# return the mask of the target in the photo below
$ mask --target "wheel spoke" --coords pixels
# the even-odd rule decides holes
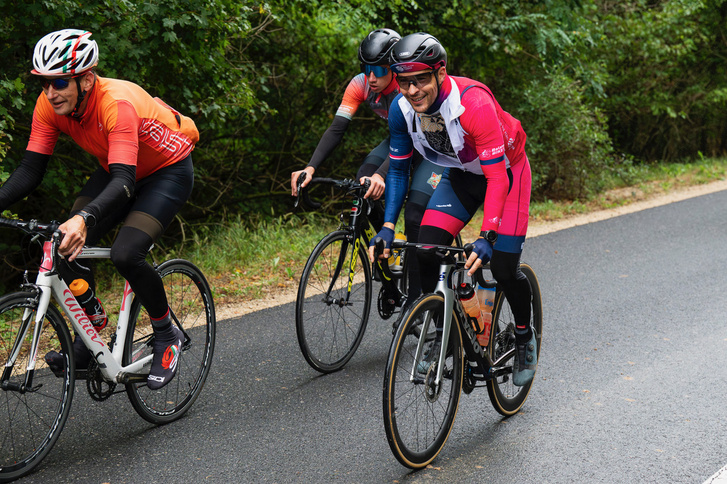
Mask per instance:
[[[159,390],[150,390],[145,382],[126,384],[127,393],[134,408],[143,418],[153,423],[168,423],[181,417],[189,409],[201,392],[208,374],[214,349],[216,330],[216,322],[213,302],[209,286],[201,271],[189,262],[181,260],[173,260],[160,265],[158,269],[162,277],[170,309],[185,335],[185,343],[179,356],[177,372],[173,380]],[[150,318],[137,301],[132,304],[135,309],[125,347],[123,364],[127,365],[151,354],[152,347],[150,343],[153,333]]]
[[[71,347],[71,339],[62,316],[52,305],[42,322],[33,377],[33,390],[19,390],[25,381],[33,334],[31,330],[21,342],[18,358],[8,372],[5,365],[21,326],[21,320],[26,308],[35,308],[35,301],[31,295],[23,293],[9,295],[0,299],[0,361],[4,365],[6,390],[0,390],[0,480],[11,480],[29,473],[39,464],[55,443],[67,419],[73,395],[74,379],[68,358],[59,358],[64,367],[58,370],[68,377],[56,377],[48,366],[44,358],[47,353],[51,351],[67,353]]]
[[[351,358],[360,344],[367,324],[370,305],[372,287],[370,269],[365,252],[360,246],[356,252],[356,245],[349,242],[347,231],[337,231],[324,237],[311,254],[301,276],[296,303],[296,329],[301,350],[307,362],[315,369],[324,373],[335,371],[343,367]],[[353,282],[349,287],[349,269],[354,266]]]

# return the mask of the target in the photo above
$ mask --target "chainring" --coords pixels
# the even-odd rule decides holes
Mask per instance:
[[[87,372],[86,384],[89,395],[96,401],[104,401],[114,394],[116,386],[116,383],[107,381],[102,374],[95,359],[91,358]]]

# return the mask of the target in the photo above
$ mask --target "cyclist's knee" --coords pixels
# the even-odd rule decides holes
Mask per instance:
[[[110,258],[112,262],[122,276],[128,279],[128,276],[146,265],[146,255],[152,243],[151,237],[147,234],[137,229],[129,227],[122,227],[118,235],[111,248]]]

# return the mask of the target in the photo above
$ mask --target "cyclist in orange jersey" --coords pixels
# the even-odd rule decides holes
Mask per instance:
[[[48,34],[38,41],[34,49],[32,74],[40,81],[42,91],[36,102],[28,145],[20,165],[0,189],[0,211],[31,193],[42,181],[59,135],[63,133],[69,136],[83,149],[97,158],[100,166],[90,177],[80,192],[70,212],[70,218],[58,228],[64,235],[58,251],[72,262],[85,244],[94,245],[118,223],[123,222],[111,247],[111,260],[146,308],[154,328],[153,360],[147,384],[152,389],[162,388],[174,377],[183,338],[182,332],[172,322],[162,281],[158,273],[146,260],[147,252],[168,226],[191,194],[194,176],[191,153],[200,136],[194,122],[132,82],[100,77],[95,70],[99,57],[99,48],[89,31],[65,29]],[[91,356],[77,335],[73,345],[77,368],[87,368]],[[61,264],[60,273],[68,284],[77,277],[65,264]],[[51,351],[45,358],[51,366],[62,356]],[[93,289],[93,276],[84,276]]]

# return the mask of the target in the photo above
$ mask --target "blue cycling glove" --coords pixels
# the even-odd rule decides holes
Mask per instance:
[[[374,238],[370,242],[370,246],[374,246],[377,238],[381,238],[385,243],[385,249],[390,249],[392,243],[395,235],[393,230],[387,227],[383,227]]]
[[[478,238],[473,244],[473,252],[477,254],[478,258],[481,259],[483,265],[490,261],[492,254],[493,248],[492,244],[483,238]]]

